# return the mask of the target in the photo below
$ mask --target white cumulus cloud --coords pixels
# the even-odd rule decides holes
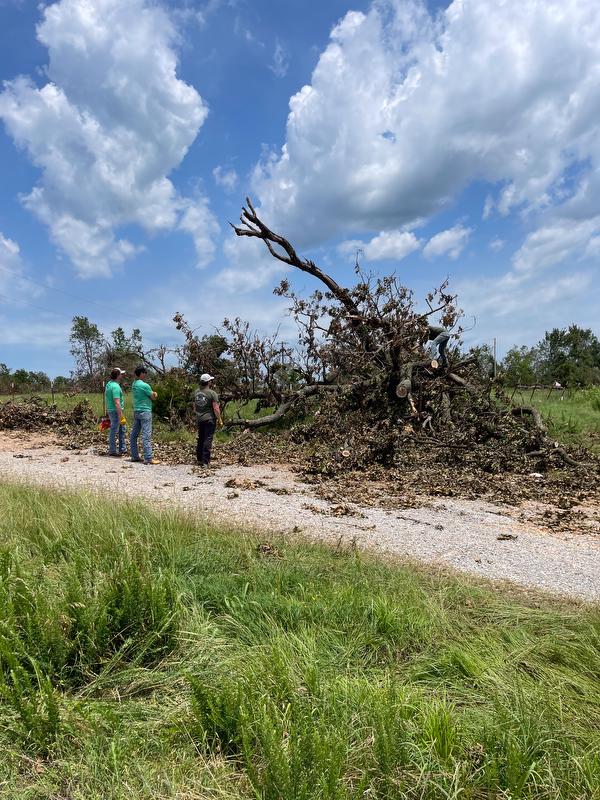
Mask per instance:
[[[216,184],[222,188],[227,192],[231,192],[236,188],[238,181],[238,175],[235,169],[231,168],[226,168],[220,165],[219,165],[213,169],[213,176]]]
[[[359,249],[363,251],[367,261],[390,260],[401,260],[420,247],[420,242],[413,232],[405,231],[383,231],[366,243],[361,240],[349,240],[342,243],[339,247],[339,251],[345,254],[353,254]]]
[[[423,250],[424,257],[431,258],[446,255],[452,259],[456,259],[460,254],[466,245],[472,230],[459,224],[447,230],[441,232],[435,235],[428,241]]]
[[[138,248],[119,234],[119,227],[135,224],[152,233],[180,228],[193,234],[198,250],[199,265],[206,262],[214,247],[210,240],[217,227],[204,201],[200,213],[194,210],[198,202],[180,196],[167,175],[182,162],[206,117],[208,109],[195,89],[176,77],[176,30],[162,7],[144,0],[61,0],[45,8],[37,33],[39,41],[49,49],[48,82],[40,87],[24,76],[6,83],[0,98],[0,117],[17,145],[25,149],[41,173],[40,181],[23,201],[49,228],[54,242],[66,253],[82,276],[109,275],[113,266],[134,255]],[[201,231],[192,230],[195,218],[203,227]]]
[[[309,84],[291,98],[284,148],[261,161],[254,174],[254,189],[267,219],[301,244],[314,245],[346,230],[394,230],[431,215],[475,180],[491,184],[485,212],[506,214],[517,208],[541,210],[563,202],[573,190],[568,188],[570,171],[580,163],[593,171],[600,140],[600,118],[596,112],[600,98],[600,16],[591,0],[457,0],[433,17],[420,0],[374,0],[367,13],[349,12],[333,30],[329,44],[320,57]],[[590,185],[589,203],[600,196]]]
[[[31,297],[35,297],[41,293],[41,289],[27,281],[23,261],[18,243],[6,236],[0,231],[0,294],[0,305],[5,305],[15,298],[22,298],[24,294]]]

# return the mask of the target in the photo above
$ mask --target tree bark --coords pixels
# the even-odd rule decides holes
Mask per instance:
[[[239,426],[247,428],[256,428],[271,424],[282,418],[286,413],[292,409],[294,405],[302,399],[324,392],[331,391],[338,391],[341,387],[337,385],[319,384],[313,384],[300,389],[279,405],[275,411],[271,414],[263,417],[251,419],[236,419],[226,420],[225,427],[235,426]]]
[[[397,398],[401,399],[405,399],[412,393],[412,379],[413,373],[416,368],[432,368],[432,360],[423,360],[419,361],[407,362],[401,366],[399,375],[400,380],[396,387],[395,392]]]

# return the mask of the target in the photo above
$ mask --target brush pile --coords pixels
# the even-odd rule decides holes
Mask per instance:
[[[293,345],[252,331],[248,322],[225,320],[223,332],[231,358],[218,383],[222,399],[276,409],[269,414],[245,418],[240,411],[228,420],[229,429],[240,428],[247,434],[228,447],[253,460],[264,447],[275,447],[271,436],[263,443],[250,433],[264,427],[279,433],[279,450],[286,450],[291,463],[302,463],[305,474],[332,477],[355,472],[368,476],[381,469],[391,471],[409,486],[420,482],[426,492],[439,475],[446,483],[507,473],[526,474],[557,468],[598,472],[598,464],[582,452],[569,452],[549,438],[540,415],[533,407],[514,407],[480,356],[460,353],[462,313],[446,282],[427,295],[425,308],[418,309],[412,292],[393,275],[381,277],[366,274],[356,259],[356,284],[347,289],[310,260],[299,257],[289,240],[267,228],[248,199],[235,232],[238,236],[260,239],[274,259],[317,280],[319,287],[308,299],[295,294],[286,278],[274,292],[290,300],[290,312],[297,325],[298,341]],[[179,313],[174,320],[186,338],[186,362],[199,372],[207,371],[205,347]],[[431,350],[432,331],[451,331],[448,355]]]
[[[90,403],[86,400],[80,401],[73,409],[59,411],[56,406],[50,404],[40,397],[34,396],[28,399],[16,401],[10,400],[0,404],[0,430],[12,430],[35,431],[51,429],[58,432],[66,432],[74,429],[88,430],[95,421],[95,417]]]

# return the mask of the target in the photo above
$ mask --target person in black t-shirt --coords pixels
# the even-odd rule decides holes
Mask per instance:
[[[218,394],[211,388],[214,377],[207,373],[203,373],[200,378],[200,388],[195,392],[194,403],[198,428],[198,436],[196,450],[197,463],[204,468],[208,468],[210,462],[212,445],[214,434],[217,427],[222,427],[223,423],[220,410]]]

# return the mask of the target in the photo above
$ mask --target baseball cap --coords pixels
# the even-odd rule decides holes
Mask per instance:
[[[203,383],[207,383],[212,380],[214,380],[214,377],[207,373],[203,373],[200,377],[200,382]]]

